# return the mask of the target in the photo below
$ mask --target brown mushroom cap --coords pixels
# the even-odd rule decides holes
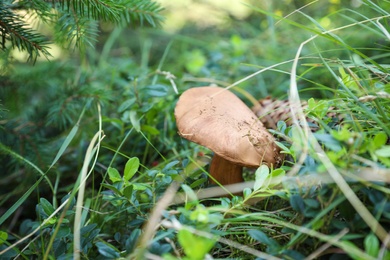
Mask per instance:
[[[197,87],[185,91],[180,97],[175,109],[175,113],[176,121],[179,133],[182,137],[206,147],[210,149],[220,156],[231,162],[248,167],[257,167],[261,164],[279,164],[281,160],[280,149],[275,143],[273,136],[268,132],[257,117],[238,97],[228,90],[218,87]]]

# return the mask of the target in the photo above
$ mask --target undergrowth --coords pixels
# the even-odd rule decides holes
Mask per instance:
[[[390,155],[389,20],[390,3],[386,1],[365,1],[358,7],[313,1],[300,9],[290,10],[275,3],[272,10],[250,5],[253,14],[245,21],[233,21],[240,30],[223,32],[212,28],[201,30],[189,27],[172,36],[152,29],[130,30],[119,28],[102,35],[103,46],[88,50],[82,62],[73,56],[64,61],[38,62],[33,66],[15,63],[3,74],[0,92],[2,105],[0,127],[1,173],[0,259],[13,259],[233,259],[390,259],[389,246],[390,196]],[[245,175],[248,181],[239,185],[240,195],[227,195],[223,187],[207,187],[208,165],[213,154],[206,149],[178,137],[173,112],[178,95],[189,87],[216,84],[230,89],[250,106],[258,99],[267,95],[289,100],[289,104],[301,104],[301,100],[307,100],[306,106],[291,106],[293,125],[280,121],[275,129],[271,129],[285,157],[284,164],[276,168],[261,166],[257,169],[246,169]],[[267,18],[268,22],[255,29],[252,20]],[[328,8],[329,15],[317,14],[318,8]],[[130,42],[122,33],[138,39]]]

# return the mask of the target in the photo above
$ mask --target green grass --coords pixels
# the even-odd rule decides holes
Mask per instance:
[[[3,188],[0,198],[0,258],[41,259],[203,259],[310,259],[337,257],[356,259],[389,259],[390,159],[389,28],[388,24],[390,3],[366,1],[360,8],[315,1],[300,9],[276,3],[269,10],[262,6],[252,7],[253,13],[244,21],[231,19],[232,29],[209,28],[202,30],[190,26],[173,36],[156,29],[133,30],[117,29],[102,35],[102,46],[89,50],[82,66],[75,58],[49,63],[39,61],[33,66],[15,63],[5,75],[0,94],[5,111],[0,122]],[[208,167],[212,153],[205,148],[182,139],[178,136],[173,113],[178,94],[191,87],[213,83],[229,88],[250,106],[257,100],[267,95],[289,100],[292,105],[308,99],[307,107],[293,106],[292,126],[281,122],[272,131],[286,156],[283,165],[274,169],[263,166],[244,170],[249,181],[229,187],[207,187]],[[318,130],[312,133],[306,123],[307,119],[318,123]],[[229,188],[242,192],[242,196],[225,196]],[[130,33],[137,41],[121,36],[120,32]],[[329,118],[330,107],[341,117]],[[321,8],[328,13],[316,13]],[[257,26],[258,19],[266,21]]]

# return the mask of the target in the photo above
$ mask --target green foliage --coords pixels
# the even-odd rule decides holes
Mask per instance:
[[[15,48],[28,53],[28,59],[35,61],[38,56],[42,55],[46,58],[50,57],[50,48],[48,44],[54,41],[63,46],[69,47],[74,44],[81,49],[94,46],[98,33],[98,21],[109,22],[123,25],[127,25],[138,22],[142,25],[146,23],[153,26],[158,26],[162,20],[160,13],[162,9],[157,3],[149,0],[123,0],[119,1],[105,0],[94,1],[90,0],[86,1],[82,0],[70,0],[52,1],[35,0],[31,1],[1,1],[0,6],[1,49],[4,50],[11,48]],[[36,19],[36,22],[43,22],[51,26],[54,30],[55,38],[48,41],[49,35],[29,26],[29,19]],[[23,16],[19,11],[24,10],[28,16]]]
[[[188,258],[184,257],[184,259],[200,259],[198,260],[204,259],[206,254],[211,250],[215,243],[215,241],[211,239],[195,235],[190,231],[185,229],[181,229],[178,233],[178,241],[183,248],[184,251]]]
[[[38,33],[32,29],[27,27],[24,21],[18,15],[11,11],[10,5],[3,1],[0,4],[0,22],[2,35],[1,47],[4,51],[6,48],[6,40],[10,42],[13,46],[21,51],[25,51],[29,53],[29,59],[35,60],[41,53],[46,57],[50,57],[50,53],[48,50],[48,42],[43,35]]]
[[[224,28],[199,28],[188,26],[174,36],[155,29],[134,30],[127,28],[110,26],[137,21],[158,26],[160,6],[150,1],[61,1],[34,1],[3,1],[0,19],[7,12],[17,18],[16,7],[32,13],[55,28],[52,35],[66,45],[77,43],[85,53],[67,53],[50,63],[38,59],[35,65],[7,61],[8,69],[1,73],[0,94],[3,109],[0,124],[1,181],[0,254],[7,258],[67,259],[74,257],[74,246],[79,236],[81,258],[96,259],[159,257],[166,259],[265,259],[275,257],[286,259],[320,258],[387,259],[390,254],[385,245],[390,214],[389,169],[390,165],[389,138],[390,120],[387,35],[388,1],[365,1],[360,8],[335,1],[295,1],[287,6],[285,1],[271,1],[269,6],[258,5],[251,7],[251,14],[243,20],[228,19],[229,26]],[[304,120],[291,125],[280,120],[272,131],[286,159],[280,167],[263,165],[256,169],[245,169],[247,180],[240,193],[230,197],[201,197],[207,190],[208,165],[212,152],[178,137],[173,114],[177,93],[194,86],[216,83],[225,87],[236,81],[242,81],[232,90],[250,106],[253,100],[269,95],[286,99],[295,86],[290,78],[297,75],[299,95],[308,102],[303,111],[312,132],[305,133]],[[303,47],[297,70],[292,70],[291,64],[300,44],[310,38]],[[102,129],[105,137],[85,153],[93,138]],[[83,168],[88,166],[84,188],[80,185]],[[179,191],[170,194],[172,183],[179,185]],[[20,30],[24,30],[25,20],[16,20]],[[145,234],[147,224],[152,225],[152,234]],[[76,11],[79,20],[70,14],[69,10]],[[174,201],[166,201],[166,194],[172,195]],[[340,179],[346,183],[348,189],[340,185]],[[310,4],[297,12],[306,3]]]

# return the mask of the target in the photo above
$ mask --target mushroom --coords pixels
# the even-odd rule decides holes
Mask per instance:
[[[257,167],[263,163],[269,166],[279,164],[282,159],[279,148],[275,143],[273,136],[267,131],[261,122],[253,112],[238,97],[228,90],[219,87],[210,86],[206,87],[198,87],[189,89],[184,92],[179,99],[175,108],[175,114],[179,135],[186,139],[204,146],[213,151],[214,155],[210,165],[211,183],[217,182],[224,185],[243,182],[242,171],[242,167]]]

